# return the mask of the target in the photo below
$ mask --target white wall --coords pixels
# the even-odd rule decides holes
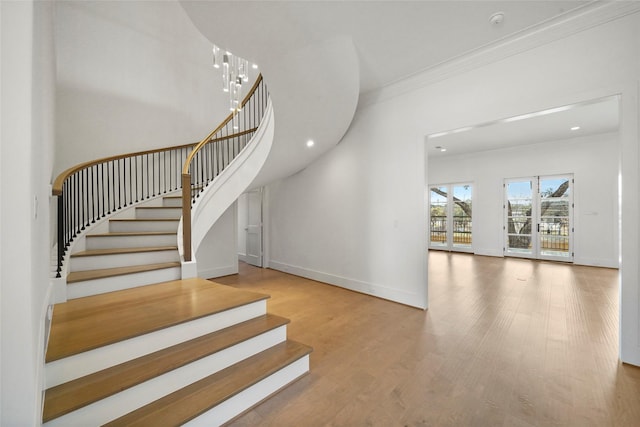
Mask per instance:
[[[487,65],[477,66],[472,59],[447,73],[433,72],[434,78],[424,78],[425,86],[406,93],[392,85],[367,98],[369,103],[360,107],[350,129],[337,147],[305,170],[270,186],[268,205],[270,209],[270,266],[418,306],[426,306],[426,183],[424,136],[436,132],[619,93],[623,109],[620,132],[620,154],[622,161],[622,228],[626,231],[621,241],[623,266],[621,271],[623,283],[622,359],[640,365],[638,267],[638,99],[640,36],[640,17],[636,14],[591,28],[529,50],[525,42],[521,51]]]
[[[1,60],[2,91],[1,126],[1,198],[0,231],[1,279],[0,284],[1,370],[1,413],[0,424],[10,426],[37,425],[40,421],[42,378],[46,311],[49,299],[49,247],[49,202],[53,144],[55,63],[53,44],[53,4],[49,2],[0,2],[2,35]]]
[[[504,178],[515,178],[538,175],[573,173],[575,181],[574,192],[574,229],[574,243],[575,263],[618,268],[618,232],[617,228],[618,208],[618,133],[606,134],[541,143],[522,147],[461,155],[430,158],[428,165],[428,179],[430,184],[465,182],[474,182],[474,240],[473,249],[476,254],[496,256],[503,256],[503,193],[502,186]]]
[[[238,213],[237,203],[233,203],[222,215],[215,223],[209,231],[195,254],[197,262],[198,276],[205,278],[213,278],[238,273],[238,250],[237,239],[238,233],[237,229]]]
[[[57,11],[56,42],[58,62],[56,173],[81,162],[112,155],[154,148],[185,144],[201,140],[229,114],[227,98],[223,95],[220,73],[211,66],[211,45],[194,26],[178,3],[161,1],[142,2],[84,1],[56,2]]]

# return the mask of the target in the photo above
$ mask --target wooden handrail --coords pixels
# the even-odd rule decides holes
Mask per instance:
[[[182,174],[189,174],[189,169],[194,156],[200,151],[203,146],[210,142],[213,135],[214,135],[230,122],[238,112],[238,109],[229,115],[222,123],[201,141],[199,142],[189,155],[186,160],[184,164]],[[262,74],[259,74],[254,84],[243,100],[239,109],[243,108],[257,89],[259,85],[262,80]]]
[[[129,153],[107,157],[94,160],[82,163],[69,168],[58,175],[53,184],[52,193],[54,196],[58,196],[62,194],[62,188],[65,181],[68,177],[81,170],[92,166],[111,161],[142,155],[152,154],[166,151],[175,150],[196,146],[198,142],[156,149],[137,152]]]
[[[246,135],[256,131],[259,128],[256,127],[249,129],[229,135],[221,137],[215,138],[210,139],[209,142],[216,142],[234,138]]]

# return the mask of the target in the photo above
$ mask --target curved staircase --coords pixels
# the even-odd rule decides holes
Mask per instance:
[[[56,276],[66,289],[60,293],[62,302],[54,305],[45,360],[45,395],[42,421],[44,426],[133,426],[220,425],[236,417],[308,372],[311,348],[286,338],[288,320],[266,312],[268,295],[244,291],[195,277],[189,278],[182,257],[178,232],[186,218],[190,224],[193,204],[194,249],[222,212],[244,191],[266,159],[273,139],[273,117],[261,77],[252,91],[266,112],[266,125],[235,133],[227,131],[230,118],[200,143],[98,160],[69,169],[55,181],[54,194],[58,196],[58,245],[56,249]],[[201,162],[193,167],[193,174],[179,173],[185,158],[187,167],[193,156]],[[194,199],[180,195],[180,177],[187,190]],[[182,235],[191,240],[191,234],[182,227]],[[224,135],[216,138],[219,129]]]
[[[179,254],[175,244],[180,208],[175,208],[181,196],[175,194],[151,201],[149,205],[129,207],[96,227],[108,230],[87,233],[84,249],[70,255],[67,291],[68,301],[54,306],[45,367],[45,400],[42,423],[46,426],[151,425],[157,426],[190,425],[220,425],[245,411],[309,371],[310,347],[287,339],[287,319],[266,312],[267,295],[244,291],[198,278],[180,280]]]

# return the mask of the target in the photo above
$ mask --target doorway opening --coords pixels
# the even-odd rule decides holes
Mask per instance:
[[[242,194],[238,199],[238,259],[252,265],[259,267],[263,267],[263,188],[258,188]]]

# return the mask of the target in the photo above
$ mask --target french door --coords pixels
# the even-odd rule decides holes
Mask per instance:
[[[472,252],[472,184],[446,184],[430,186],[430,248],[455,251]]]
[[[544,176],[505,180],[504,227],[504,255],[569,262],[573,262],[573,175],[559,175],[557,176]]]

